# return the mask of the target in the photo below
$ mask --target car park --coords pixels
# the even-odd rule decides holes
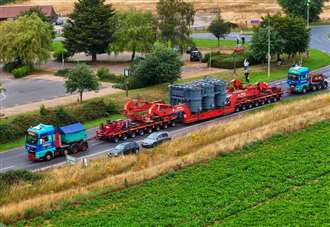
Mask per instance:
[[[134,153],[138,153],[140,148],[138,143],[136,142],[125,142],[127,143],[122,143],[116,146],[115,148],[111,149],[109,153],[108,152],[108,156],[116,156],[114,157],[121,155],[126,155]]]
[[[142,147],[147,148],[151,148],[156,146],[166,141],[171,140],[171,137],[170,137],[168,132],[156,132],[151,134],[148,137],[142,141]]]

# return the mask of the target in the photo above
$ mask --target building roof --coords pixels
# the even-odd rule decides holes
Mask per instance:
[[[57,15],[53,7],[53,6],[48,5],[45,5],[41,6],[0,6],[0,19],[16,18],[18,16],[26,11],[30,10],[29,9],[37,7],[41,9],[41,10],[45,15],[46,16],[51,18]]]

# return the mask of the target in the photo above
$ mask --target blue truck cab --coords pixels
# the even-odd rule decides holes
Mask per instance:
[[[309,85],[309,75],[310,71],[309,68],[305,67],[296,66],[289,69],[288,76],[288,81],[287,81],[290,88],[291,92],[296,93],[306,93],[308,89]]]
[[[25,150],[28,156],[28,159],[32,161],[41,160],[50,160],[55,157],[65,154],[70,153],[76,153],[80,151],[87,151],[88,149],[87,136],[86,131],[83,125],[79,123],[75,123],[67,126],[62,127],[58,129],[51,125],[40,124],[34,127],[29,128],[26,133]]]
[[[291,93],[300,93],[304,94],[308,92],[309,91],[314,91],[318,90],[325,89],[328,87],[328,83],[324,74],[311,73],[308,67],[295,66],[295,67],[290,68],[288,72],[288,78],[287,82]]]

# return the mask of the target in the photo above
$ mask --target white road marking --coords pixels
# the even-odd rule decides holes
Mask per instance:
[[[12,166],[5,167],[0,169],[0,171],[6,170],[16,167],[12,165]]]

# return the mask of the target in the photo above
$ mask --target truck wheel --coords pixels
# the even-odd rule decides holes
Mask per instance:
[[[45,156],[45,160],[48,161],[50,161],[53,157],[53,156],[49,151]]]
[[[80,149],[80,146],[77,144],[73,144],[71,148],[71,153],[74,154],[78,153]]]
[[[256,107],[260,106],[259,105],[259,102],[257,100],[254,105]]]
[[[240,112],[240,107],[238,107],[240,106],[236,107],[235,112]]]
[[[260,104],[263,105],[265,104],[265,100],[261,100]]]
[[[328,87],[328,82],[326,81],[325,80],[323,84],[322,84],[324,89],[327,89]]]
[[[161,126],[157,125],[155,130],[158,131],[160,131],[160,127]]]
[[[169,127],[167,126],[169,125],[165,124],[163,126],[164,129],[167,129]]]
[[[313,85],[312,88],[313,91],[316,91],[317,89],[316,85]]]
[[[272,101],[271,98],[268,98],[267,101],[268,104],[271,104]]]
[[[89,147],[87,142],[85,140],[81,145],[81,150],[82,152],[86,152],[88,150],[88,146]]]
[[[302,94],[306,94],[307,92],[307,90],[305,86],[302,90]]]
[[[135,138],[136,137],[136,133],[134,132],[132,132],[130,136],[132,137],[130,138]]]
[[[248,106],[248,109],[252,109],[253,107],[252,103],[251,102]]]

